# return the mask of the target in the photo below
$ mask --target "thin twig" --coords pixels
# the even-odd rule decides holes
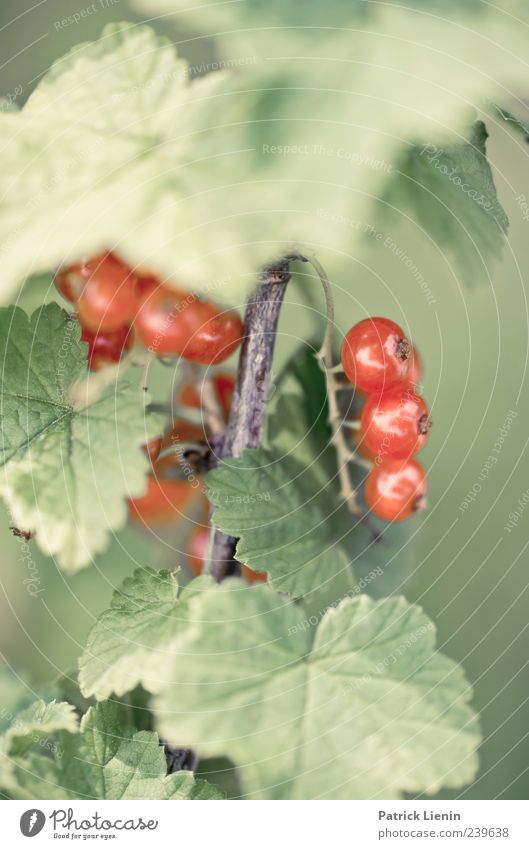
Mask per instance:
[[[341,416],[337,400],[337,393],[341,387],[337,379],[337,369],[333,361],[334,303],[330,282],[323,267],[316,257],[312,256],[308,260],[316,271],[323,287],[326,305],[326,327],[323,342],[317,356],[326,378],[329,412],[329,422],[332,429],[332,442],[336,450],[338,470],[340,482],[340,496],[346,503],[351,513],[358,516],[362,515],[362,511],[357,502],[356,489],[352,486],[348,467],[353,455],[345,437],[343,416]]]

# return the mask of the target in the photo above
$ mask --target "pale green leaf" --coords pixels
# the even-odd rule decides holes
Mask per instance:
[[[110,608],[101,615],[91,631],[84,651],[79,663],[80,670],[79,681],[81,690],[85,696],[94,696],[98,699],[106,698],[112,693],[121,696],[139,684],[151,691],[156,691],[164,677],[163,673],[169,661],[175,636],[187,625],[185,615],[188,592],[184,590],[183,599],[178,598],[178,582],[175,573],[164,571],[157,572],[151,569],[142,569],[136,571],[114,594]]]
[[[253,285],[252,274],[262,262],[300,243],[336,258],[352,252],[358,233],[353,222],[369,220],[372,198],[383,193],[404,139],[440,138],[439,144],[454,140],[473,103],[527,80],[525,32],[515,17],[526,14],[520,0],[501,10],[485,4],[467,6],[446,17],[399,5],[334,2],[329,7],[314,0],[295,13],[277,5],[269,11],[260,3],[228,4],[220,11],[226,22],[224,71],[189,82],[188,71],[169,43],[147,27],[119,23],[106,27],[99,41],[78,46],[45,76],[20,112],[0,114],[2,145],[0,244],[3,271],[2,298],[7,301],[24,278],[105,248],[115,248],[131,265],[142,264],[180,285],[238,304]],[[210,4],[197,11],[206,27],[215,26]],[[181,9],[169,0],[166,9]]]
[[[91,384],[79,382],[87,376],[87,346],[80,342],[80,326],[54,303],[34,312],[31,319],[18,308],[0,309],[0,359],[2,363],[0,382],[0,399],[2,415],[0,454],[3,466],[0,489],[16,525],[36,534],[36,542],[45,554],[54,555],[65,572],[74,572],[91,561],[92,556],[105,548],[111,531],[123,525],[127,518],[126,497],[141,495],[149,463],[140,446],[155,434],[160,425],[157,418],[146,415],[144,393],[121,377],[89,394]]]
[[[123,713],[115,703],[105,702],[88,709],[82,720],[79,733],[59,735],[51,759],[35,753],[17,765],[16,778],[17,784],[13,794],[17,798],[64,799],[159,799],[164,800],[220,798],[218,791],[203,781],[196,781],[191,772],[178,772],[168,775],[165,754],[156,734],[148,731],[135,732],[127,727],[123,720]]]
[[[321,589],[322,585],[349,570],[349,562],[335,527],[336,516],[343,508],[338,499],[332,481],[321,485],[308,467],[303,466],[291,455],[259,448],[245,451],[240,458],[221,461],[216,469],[208,475],[208,496],[215,508],[213,520],[223,532],[238,539],[236,558],[254,571],[266,572],[272,586],[277,590],[299,597]]]
[[[490,275],[490,261],[501,256],[508,219],[497,197],[491,169],[486,157],[487,132],[484,123],[478,120],[472,126],[467,140],[451,145],[426,144],[418,147],[414,146],[405,154],[398,168],[398,174],[385,195],[382,213],[397,215],[410,213],[439,248],[458,263],[461,276],[469,285]]]
[[[303,606],[283,600],[265,585],[249,587],[241,580],[230,579],[194,597],[190,610],[194,623],[180,643],[168,673],[168,686],[153,702],[159,733],[170,742],[183,739],[203,757],[229,756],[239,769],[243,793],[260,798],[341,799],[398,798],[404,793],[437,792],[440,787],[459,787],[472,780],[477,768],[476,749],[480,739],[476,716],[468,704],[471,692],[458,665],[435,649],[434,626],[419,608],[398,597],[376,602],[365,596],[345,600],[335,609],[327,611],[319,622],[305,622]]]
[[[0,736],[0,787],[12,791],[16,784],[15,777],[17,762],[24,761],[32,749],[41,741],[62,730],[73,732],[77,730],[78,724],[74,708],[65,702],[59,702],[53,701],[48,703],[38,700],[23,710],[15,714],[10,714],[9,724],[5,730]],[[51,744],[47,750],[51,750]]]
[[[523,135],[525,141],[529,140],[529,122],[526,120],[519,117],[503,107],[491,104],[495,117],[499,116],[510,128],[515,130]]]

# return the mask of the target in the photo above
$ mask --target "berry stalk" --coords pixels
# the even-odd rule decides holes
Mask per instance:
[[[348,465],[351,459],[357,459],[348,446],[337,401],[337,394],[340,389],[340,385],[337,379],[336,368],[333,364],[333,335],[335,323],[334,312],[334,302],[330,284],[323,266],[315,257],[310,257],[309,261],[320,278],[324,293],[326,305],[326,328],[322,346],[318,354],[319,360],[326,377],[329,412],[329,420],[332,430],[332,441],[336,450],[340,487],[340,495],[353,515],[362,516],[362,511],[357,502],[355,489],[352,485],[348,469]]]
[[[295,260],[304,260],[300,255],[288,255],[265,267],[261,272],[259,284],[247,302],[244,319],[245,333],[241,349],[236,382],[229,420],[223,438],[216,445],[217,459],[240,456],[244,449],[257,447],[262,439],[266,416],[266,408],[278,320],[286,288],[290,279],[289,262]],[[239,574],[239,565],[235,559],[236,539],[225,534],[212,524],[203,572],[213,576],[218,582],[230,574]]]

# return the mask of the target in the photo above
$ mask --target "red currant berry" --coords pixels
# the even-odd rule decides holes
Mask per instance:
[[[410,368],[411,346],[400,327],[389,319],[376,317],[360,321],[346,335],[342,349],[342,364],[346,375],[350,382],[362,392],[368,393],[385,391],[395,384],[405,379]]]
[[[367,449],[379,458],[408,459],[421,450],[427,439],[431,423],[427,406],[423,398],[415,393],[411,387],[401,384],[380,395],[371,395],[365,403],[361,416],[361,438]]]
[[[422,466],[416,461],[385,460],[379,466],[375,466],[369,473],[366,480],[364,494],[367,505],[375,515],[386,521],[401,521],[407,519],[416,512],[425,508],[427,487],[426,480],[426,473]]]
[[[212,379],[213,386],[216,398],[225,417],[227,419],[231,406],[231,402],[235,385],[235,380],[231,374],[219,371],[213,374]],[[200,386],[192,383],[185,383],[179,390],[176,396],[176,400],[179,404],[193,408],[198,409],[202,407]]]
[[[111,253],[102,257],[98,257],[88,262],[89,275],[78,301],[78,312],[80,322],[89,329],[98,332],[116,331],[133,319],[136,313],[138,300],[135,275]]]
[[[131,327],[126,325],[113,332],[100,333],[96,333],[83,326],[81,339],[88,343],[88,367],[92,370],[98,370],[107,365],[118,362],[121,358],[123,352],[129,351],[132,347],[134,339],[134,335]]]
[[[155,291],[163,285],[158,277],[153,274],[145,272],[141,274],[137,273],[136,286],[136,292],[140,300],[143,297],[150,294]]]
[[[128,501],[129,517],[133,522],[151,527],[172,523],[191,518],[193,504],[201,490],[194,487],[190,481],[165,480],[153,477],[148,477],[146,494]]]
[[[66,300],[73,304],[77,304],[91,273],[90,266],[90,262],[94,263],[97,259],[96,257],[91,261],[87,260],[67,267],[58,269],[54,277],[54,282],[56,287]],[[102,260],[103,256],[98,259]]]
[[[143,297],[135,321],[138,336],[146,347],[157,355],[172,354],[182,356],[189,360],[207,365],[216,364],[228,358],[239,345],[243,335],[243,325],[237,313],[230,310],[222,311],[212,304],[163,286]]]
[[[150,440],[142,446],[145,453],[151,462],[151,464],[155,462],[158,458],[162,447],[162,437],[158,437]]]
[[[187,556],[193,571],[196,575],[200,575],[204,564],[208,543],[208,530],[197,526],[189,536],[187,547]]]

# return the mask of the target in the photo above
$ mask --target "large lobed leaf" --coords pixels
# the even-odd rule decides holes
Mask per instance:
[[[54,303],[33,312],[31,319],[19,308],[0,309],[0,400],[1,422],[0,456],[1,460],[0,491],[17,526],[36,533],[36,541],[44,553],[54,555],[65,572],[74,572],[89,563],[93,555],[105,548],[111,531],[123,525],[127,515],[125,498],[143,493],[148,462],[140,446],[153,435],[159,424],[156,419],[146,414],[145,399],[137,388],[120,379],[102,388],[94,397],[79,390],[80,380],[87,377],[87,346],[80,341],[81,327]]]
[[[183,739],[203,757],[228,755],[239,767],[243,793],[262,798],[397,798],[403,793],[435,792],[441,787],[459,787],[472,779],[477,769],[476,749],[480,738],[476,716],[468,704],[471,692],[458,665],[435,650],[434,626],[419,608],[398,597],[376,602],[365,596],[345,600],[315,623],[305,621],[303,608],[278,597],[271,589],[262,585],[248,588],[239,579],[230,579],[195,596],[190,610],[194,624],[179,641],[167,674],[168,686],[153,700],[158,729],[164,738],[175,742]]]
[[[459,666],[435,650],[434,625],[419,608],[398,597],[375,602],[365,595],[346,599],[316,616],[262,585],[249,586],[241,579],[227,579],[220,585],[201,578],[190,585],[186,604],[161,605],[161,618],[172,624],[164,631],[163,623],[133,604],[126,614],[121,590],[114,605],[96,625],[81,663],[81,680],[85,694],[110,695],[113,671],[118,691],[124,689],[118,666],[131,670],[137,662],[136,674],[129,674],[129,687],[141,680],[156,694],[152,706],[160,735],[174,746],[189,745],[202,757],[227,756],[237,764],[244,795],[267,798],[398,798],[401,793],[436,792],[441,786],[458,787],[470,781],[476,772],[479,731],[475,715],[468,704],[471,693]],[[137,573],[125,586],[129,599],[154,598],[168,577]],[[115,652],[103,650],[99,665],[92,653],[106,635]],[[157,677],[143,671],[152,665]],[[117,619],[116,611],[121,603],[123,614]]]
[[[105,28],[99,41],[82,44],[54,65],[20,112],[0,114],[2,145],[0,248],[3,272],[1,298],[8,301],[23,278],[104,248],[114,248],[133,265],[149,266],[174,282],[238,304],[253,284],[252,274],[262,262],[289,249],[294,242],[317,248],[333,257],[349,255],[361,230],[354,223],[370,221],[373,198],[384,193],[404,139],[426,138],[442,145],[461,139],[459,128],[468,120],[468,105],[496,94],[502,83],[526,79],[524,35],[512,16],[489,5],[455,10],[453,20],[396,5],[333,2],[331,10],[315,0],[295,13],[275,4],[269,11],[260,3],[228,4],[214,9],[233,24],[232,15],[248,16],[248,26],[226,26],[232,34],[225,70],[190,82],[188,70],[169,42],[146,27],[116,23]],[[210,3],[197,13],[207,27],[215,20]],[[301,16],[302,26],[292,26],[290,15]],[[512,9],[523,14],[519,2],[511,2]],[[501,244],[501,231],[493,239]]]

